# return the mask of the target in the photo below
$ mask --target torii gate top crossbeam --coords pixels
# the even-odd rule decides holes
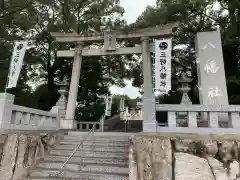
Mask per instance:
[[[174,22],[176,23],[172,23],[165,25],[160,25],[162,26],[148,28],[140,29],[128,32],[123,32],[111,31],[116,34],[116,39],[124,39],[146,37],[163,37],[170,36],[173,28],[180,26],[178,22]],[[59,42],[63,42],[67,43],[74,42],[82,42],[91,41],[89,42],[96,41],[103,41],[104,39],[104,32],[98,33],[89,33],[82,35],[80,35],[75,33],[71,33],[63,34],[65,33],[52,32],[51,35],[56,38],[56,41]]]

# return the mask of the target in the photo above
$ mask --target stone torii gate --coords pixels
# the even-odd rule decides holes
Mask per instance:
[[[143,64],[144,87],[143,104],[144,117],[143,118],[143,132],[149,132],[156,131],[156,117],[155,98],[152,87],[152,72],[151,57],[150,53],[153,48],[149,42],[150,38],[160,38],[167,37],[171,36],[173,28],[178,26],[178,22],[166,25],[156,27],[141,29],[130,32],[125,32],[109,31],[98,33],[90,33],[82,35],[71,33],[67,34],[61,33],[51,33],[53,37],[55,37],[57,42],[62,43],[76,43],[75,50],[64,50],[58,51],[57,56],[60,57],[74,57],[71,80],[67,105],[65,125],[66,129],[74,129],[74,120],[75,112],[78,90],[81,67],[82,61],[82,57],[87,56],[104,56],[115,55],[138,54],[142,54]],[[141,46],[118,48],[117,49],[116,45],[118,38],[119,40],[128,39],[141,39]],[[104,41],[104,49],[84,48],[84,42],[101,42]]]

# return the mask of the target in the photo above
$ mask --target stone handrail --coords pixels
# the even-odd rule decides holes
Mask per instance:
[[[59,128],[59,123],[58,114],[40,110],[16,105],[13,105],[12,108],[12,116],[11,120],[10,127],[16,129],[22,129],[32,127],[30,128],[35,128],[40,129],[38,128],[49,130],[55,130]]]
[[[132,111],[134,112],[130,112],[131,116],[131,120],[142,120],[143,115],[142,111]]]
[[[132,115],[128,112],[125,111],[123,116],[123,120],[126,121],[128,121],[132,119]]]
[[[188,112],[226,112],[240,112],[240,106],[238,105],[207,105],[209,106],[201,105],[192,105],[186,106],[188,105],[172,104],[156,104],[156,111],[163,111]]]
[[[81,131],[90,131],[94,126],[96,123],[95,130],[96,131],[100,130],[100,122],[82,121],[84,122],[77,122],[78,126],[78,128],[77,129]]]
[[[53,117],[57,118],[57,114],[56,113],[52,113],[48,111],[44,111],[36,109],[26,107],[17,105],[13,105],[13,109],[11,110],[15,111],[19,111],[23,113],[29,113],[42,116],[47,116],[51,117],[55,118]]]
[[[56,105],[57,106],[54,106],[50,112],[21,106],[17,105],[14,104],[14,95],[13,95],[6,93],[0,93],[0,129],[9,130],[26,130],[55,131],[61,129],[60,125],[60,121],[64,118],[61,113],[64,113],[60,110],[64,109],[64,104],[61,104],[62,100],[62,98],[60,98]]]
[[[104,126],[105,116],[106,118],[105,114],[105,112],[99,119],[97,122],[93,121],[83,121],[81,122],[77,121],[75,122],[77,127],[76,128],[77,130],[84,131],[90,131],[94,126],[94,131],[97,132],[103,132],[104,130]]]
[[[132,121],[136,120],[138,121],[142,121],[143,116],[143,112],[140,110],[136,111],[132,111],[128,112],[129,111],[125,111],[121,114],[123,114],[122,116],[122,120],[127,121]]]
[[[167,112],[168,114],[168,120],[167,127],[157,127],[159,132],[171,132],[194,133],[214,133],[219,132],[224,133],[239,132],[240,130],[240,106],[236,105],[220,106],[215,106],[193,105],[183,105],[161,104],[157,104],[156,106],[156,110],[158,111]],[[180,112],[186,112],[187,126],[188,127],[177,127],[177,113],[179,113]],[[228,127],[220,128],[219,123],[219,113],[224,113],[226,118],[225,120],[227,123]],[[207,123],[206,127],[198,127],[198,124],[197,115],[199,112],[203,114],[202,119],[199,120],[205,120]]]

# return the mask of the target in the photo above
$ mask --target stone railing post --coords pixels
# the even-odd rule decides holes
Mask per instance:
[[[14,101],[14,95],[6,93],[0,93],[0,129],[6,129],[10,127],[12,116],[12,112]]]

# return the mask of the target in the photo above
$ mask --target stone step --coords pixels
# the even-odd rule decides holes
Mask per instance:
[[[128,166],[128,157],[118,157],[112,158],[106,157],[102,158],[94,157],[79,157],[75,156],[75,157],[70,159],[68,162],[71,163],[78,163],[82,160],[84,164],[93,164],[114,165],[125,166],[123,167]],[[67,160],[68,157],[62,156],[47,156],[49,157],[45,157],[43,162],[47,162],[50,163],[54,162],[63,163]]]
[[[39,169],[32,170],[29,177],[27,178],[28,180],[33,179],[47,179],[56,180],[56,178],[58,178],[60,179],[64,177],[67,179],[87,180],[100,180],[98,179],[105,180],[124,180],[129,178],[128,172],[126,173],[119,174],[113,173],[108,173],[90,172],[80,172],[68,171],[64,171],[64,175],[63,173],[62,175],[58,169],[53,170],[47,169],[43,169],[37,168]]]
[[[109,157],[113,158],[118,157],[128,157],[128,153],[124,152],[107,152],[93,151],[95,152],[87,151],[77,151],[74,155],[74,156],[85,157]],[[64,150],[58,151],[60,150],[54,150],[54,149],[50,151],[49,154],[50,155],[66,156],[70,156],[72,153],[72,151]]]
[[[119,148],[121,147],[101,147],[103,146],[96,144],[98,145],[90,146],[83,146],[83,150],[86,151],[92,151],[93,146],[95,151],[99,151],[103,152],[101,151],[116,152],[129,152],[129,148],[125,147]],[[54,149],[55,150],[73,150],[78,146],[76,145],[57,145],[59,146],[55,146]],[[79,147],[78,151],[80,151],[82,147]]]
[[[92,140],[83,140],[85,141],[79,140],[62,140],[61,143],[64,144],[78,144],[83,142],[84,145],[90,145],[94,143],[100,145],[109,145],[107,144],[112,145],[113,145],[117,144],[115,145],[127,146],[129,145],[129,141],[108,141],[104,140],[106,141]]]
[[[82,173],[84,174],[81,174],[74,178],[75,177],[70,177],[65,179],[68,180],[98,180],[129,180],[129,177],[128,176],[120,175],[122,176],[118,175],[112,175],[96,174],[89,174],[91,175],[86,174]],[[63,178],[51,177],[40,177],[36,176],[34,177],[30,177],[23,179],[26,180],[64,180]]]
[[[64,138],[62,141],[78,142],[83,142],[81,141],[87,142],[91,142],[93,141],[101,143],[115,142],[118,143],[125,143],[125,144],[129,143],[129,139],[110,139],[98,138],[88,137],[90,138],[85,139],[87,138]]]
[[[65,138],[63,139],[70,140],[77,140],[90,139],[94,138],[96,140],[103,141],[107,140],[107,141],[111,140],[116,141],[114,140],[119,141],[128,141],[129,139],[129,137],[118,137],[114,136],[116,137],[112,137],[100,136],[101,137],[94,135],[93,137],[92,135],[88,136],[73,136],[67,135],[63,137]]]
[[[72,178],[65,179],[67,180],[100,180],[98,179],[105,180],[129,180],[129,177],[122,176],[108,175],[107,176],[103,175],[91,175],[87,177],[85,176],[87,175],[82,175],[82,177],[77,177],[77,179]],[[62,178],[48,178],[36,177],[32,177],[30,178],[26,178],[22,180],[66,180]]]
[[[62,140],[69,141],[75,141],[73,142],[77,141],[79,142],[84,140],[85,141],[91,141],[93,140],[101,142],[121,142],[125,143],[123,142],[127,143],[129,142],[129,138],[128,137],[126,138],[110,137],[112,138],[104,137],[90,136],[86,137],[82,137],[68,136],[64,136],[64,139]]]
[[[119,132],[95,132],[95,134],[94,132],[95,136],[100,137],[118,137],[116,138],[120,137],[118,138],[125,137],[130,137],[134,135],[135,135],[135,133],[131,133]],[[83,136],[87,136],[88,134],[88,132],[71,131],[70,131],[68,132],[68,136],[79,136],[77,137]]]
[[[115,165],[116,166],[111,165],[113,166],[94,164],[82,164],[82,166],[80,162],[77,164],[70,164],[70,163],[65,165],[64,170],[65,171],[83,172],[93,172],[108,173],[125,174],[127,174],[129,170],[128,167],[124,167]],[[42,162],[43,163],[39,163],[36,167],[35,170],[43,169],[52,170],[60,170],[63,164],[64,163],[55,163],[57,162],[52,163]]]
[[[128,142],[124,142],[110,141],[106,142],[96,141],[95,142],[94,144],[99,146],[108,147],[128,147],[129,145],[129,143]],[[77,145],[82,141],[74,141],[66,140],[62,140],[60,143],[60,145]],[[84,141],[83,144],[85,146],[91,146],[93,143],[93,141]]]

